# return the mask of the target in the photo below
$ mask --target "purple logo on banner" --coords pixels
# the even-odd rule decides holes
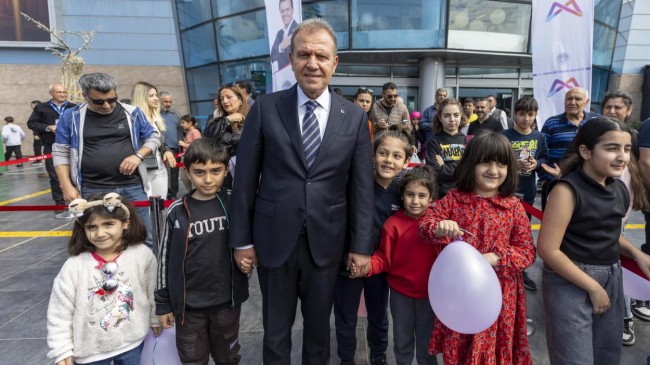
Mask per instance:
[[[547,92],[547,97],[549,97],[553,96],[563,89],[567,88],[568,89],[569,89],[580,86],[576,79],[572,77],[565,82],[561,80],[557,79],[554,80],[552,85],[548,93]]]
[[[553,3],[548,13],[546,18],[546,22],[548,22],[558,15],[563,11],[566,11],[579,17],[584,16],[582,11],[575,0],[570,0],[564,4],[561,4],[557,2]]]

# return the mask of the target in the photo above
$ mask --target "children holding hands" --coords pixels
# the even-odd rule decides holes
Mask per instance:
[[[411,365],[415,353],[418,365],[436,364],[436,357],[428,354],[428,345],[434,321],[434,314],[428,299],[427,285],[429,273],[434,260],[437,256],[439,248],[424,241],[418,234],[418,219],[427,212],[436,194],[435,175],[431,167],[423,166],[408,171],[400,181],[400,186],[403,208],[386,220],[382,228],[379,247],[371,259],[371,267],[368,276],[386,272],[386,277],[390,290],[390,308],[393,321],[394,355],[397,365]]]
[[[207,364],[211,353],[215,364],[237,364],[240,358],[239,329],[241,305],[248,297],[248,279],[235,265],[232,249],[228,247],[228,230],[229,224],[228,211],[230,196],[222,184],[227,173],[229,156],[225,146],[213,138],[201,138],[192,142],[184,156],[186,173],[196,188],[169,207],[167,218],[164,225],[158,259],[159,263],[157,289],[155,293],[156,310],[164,329],[176,324],[176,342],[180,358],[183,363],[194,363]]]

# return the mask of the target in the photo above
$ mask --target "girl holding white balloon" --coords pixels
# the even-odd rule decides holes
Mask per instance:
[[[431,302],[440,301],[446,306],[471,308],[465,312],[444,318],[438,312],[429,349],[430,353],[442,353],[445,364],[503,364],[528,365],[532,364],[526,333],[526,301],[522,271],[535,262],[535,250],[530,224],[523,207],[514,194],[517,188],[517,168],[513,149],[505,136],[494,132],[485,132],[477,135],[468,143],[464,154],[455,171],[456,189],[451,190],[445,197],[437,202],[433,210],[422,217],[419,224],[420,234],[433,244],[445,246],[460,237],[479,252],[494,270],[502,291],[476,299],[475,303],[458,303],[453,295],[430,298]],[[481,289],[473,282],[462,282],[459,278],[469,278],[478,271],[477,281],[485,279],[483,273],[471,264],[472,267],[449,267],[450,272],[437,280],[450,280],[450,285],[468,291]],[[474,323],[484,322],[486,301],[503,303],[494,314],[495,321],[481,328],[472,329]],[[433,266],[444,265],[445,248]],[[457,276],[452,271],[466,269]],[[460,329],[462,333],[451,328]]]
[[[573,142],[574,150],[562,165],[562,178],[552,182],[538,241],[539,255],[544,261],[543,280],[542,284],[546,318],[546,333],[550,364],[616,364],[620,362],[622,345],[621,337],[624,309],[624,300],[620,255],[634,259],[645,275],[650,277],[650,257],[644,254],[621,235],[621,221],[629,207],[630,196],[623,182],[613,177],[620,177],[630,160],[631,134],[630,128],[608,117],[600,117],[588,121],[579,130]]]
[[[47,354],[57,365],[88,364],[101,364],[118,363],[139,364],[144,340],[151,327],[156,337],[162,330],[156,315],[153,290],[156,284],[156,259],[150,249],[142,243],[147,237],[146,229],[132,205],[124,201],[115,193],[104,195],[93,195],[91,202],[77,198],[70,203],[70,209],[76,216],[67,250],[71,257],[67,259],[54,281],[47,313],[47,341],[51,351]]]
[[[436,195],[436,186],[435,171],[428,166],[414,168],[406,173],[400,181],[400,189],[404,207],[385,221],[382,228],[379,249],[372,255],[369,276],[385,272],[390,291],[390,308],[393,321],[394,352],[396,365],[411,365],[415,353],[418,365],[432,365],[437,363],[436,358],[428,353],[428,344],[435,317],[428,299],[427,282],[430,270],[439,249],[425,241],[418,235],[418,219],[428,210]]]

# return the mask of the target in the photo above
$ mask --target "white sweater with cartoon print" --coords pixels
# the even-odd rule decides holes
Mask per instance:
[[[142,342],[152,326],[160,326],[155,312],[154,291],[156,283],[157,260],[150,249],[143,244],[138,244],[127,248],[117,259],[118,270],[115,276],[119,282],[117,290],[111,293],[104,293],[101,287],[105,277],[100,271],[101,264],[88,252],[69,258],[64,264],[54,281],[47,314],[47,340],[50,351],[47,356],[58,362],[72,356],[78,363],[101,360],[103,354],[113,354],[116,350],[134,348]]]

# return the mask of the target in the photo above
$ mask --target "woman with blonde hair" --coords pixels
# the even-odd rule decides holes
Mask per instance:
[[[165,124],[160,112],[160,105],[158,97],[158,91],[156,87],[146,82],[137,82],[134,86],[132,93],[132,105],[139,107],[143,112],[154,129],[158,130],[161,141],[161,146],[160,150],[153,151],[151,155],[145,158],[144,162],[147,169],[150,182],[150,187],[146,194],[150,196],[155,195],[163,197],[167,197],[168,183],[168,177],[166,168],[164,163],[168,164],[170,168],[175,168],[176,162],[173,153],[168,149],[165,140]]]

